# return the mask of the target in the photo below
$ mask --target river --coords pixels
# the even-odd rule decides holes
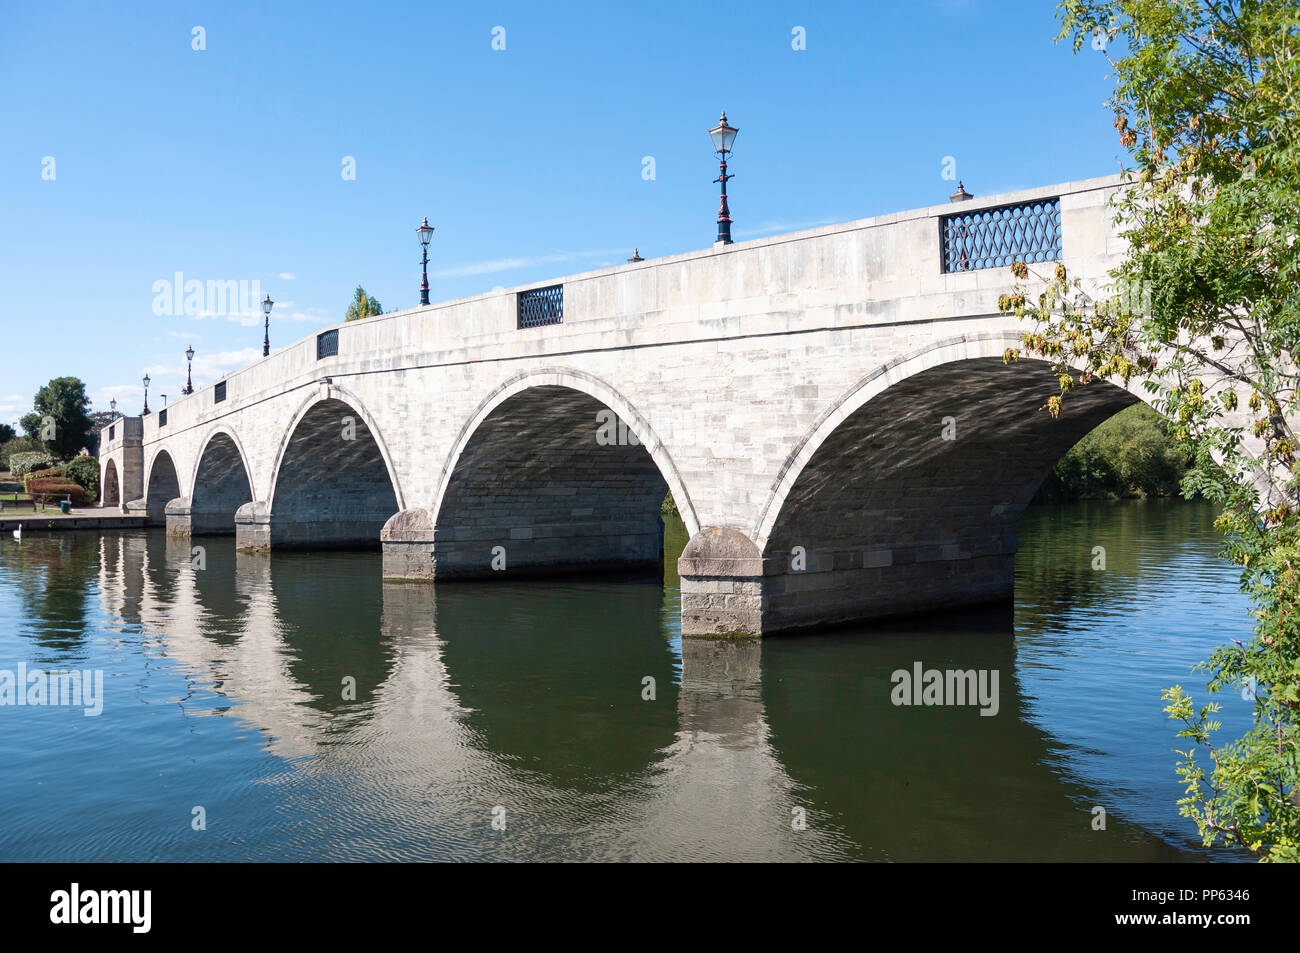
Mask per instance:
[[[664,579],[385,585],[377,552],[236,554],[232,538],[167,539],[160,531],[111,534],[27,532],[21,542],[0,539],[0,670],[103,672],[102,713],[89,716],[76,706],[0,706],[0,860],[83,861],[164,860],[872,860],[1191,861],[1229,858],[1206,850],[1177,810],[1176,727],[1161,713],[1161,688],[1180,682],[1201,698],[1205,676],[1188,672],[1219,643],[1249,634],[1248,608],[1231,567],[1219,561],[1209,506],[1173,501],[1033,507],[1021,523],[1015,606],[735,645],[680,640],[675,562],[685,539],[681,525],[668,525]],[[997,714],[969,705],[894,705],[893,672],[934,668],[998,672]],[[1225,733],[1238,733],[1249,723],[1249,702],[1223,694]]]

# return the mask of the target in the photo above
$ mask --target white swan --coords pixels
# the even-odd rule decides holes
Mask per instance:
[[[14,540],[21,541],[22,535],[22,523],[18,524],[18,528],[12,531]]]

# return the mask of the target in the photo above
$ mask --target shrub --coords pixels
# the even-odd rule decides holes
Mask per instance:
[[[0,466],[4,466],[14,454],[26,452],[44,452],[44,448],[38,440],[27,436],[17,436],[0,444]]]
[[[67,477],[81,486],[85,492],[87,499],[97,500],[100,494],[99,481],[99,464],[96,458],[88,456],[79,456],[63,467]]]
[[[29,481],[27,485],[27,491],[31,496],[44,495],[59,499],[68,496],[73,506],[79,506],[84,504],[86,497],[85,490],[78,484],[65,478],[49,477]]]
[[[65,472],[63,466],[55,466],[49,468],[34,470],[24,476],[25,483],[31,480],[36,479],[61,478],[65,476]]]
[[[49,467],[52,461],[48,454],[39,451],[17,453],[10,457],[9,462],[10,471],[16,476],[23,477],[34,470]]]
[[[24,492],[30,492],[29,486],[32,481],[37,480],[44,480],[55,479],[62,480],[66,479],[63,468],[59,466],[55,466],[49,468],[34,470],[23,477],[22,480]]]

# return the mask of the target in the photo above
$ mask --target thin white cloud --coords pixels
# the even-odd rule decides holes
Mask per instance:
[[[260,311],[254,312],[217,312],[209,310],[202,310],[192,316],[192,320],[199,321],[217,319],[222,319],[248,327],[254,326],[262,323],[264,316]]]
[[[270,317],[272,325],[281,320],[327,323],[327,313],[317,308],[309,308],[294,311],[295,301],[275,301]],[[264,325],[265,315],[262,311],[230,312],[217,312],[210,310],[202,310],[190,318],[194,321],[200,321],[221,319],[247,327]]]
[[[330,323],[326,312],[322,309],[310,307],[303,309],[297,309],[294,301],[276,301],[271,315],[272,326],[278,321],[314,322],[322,325]]]
[[[815,220],[799,222],[779,221],[771,221],[765,222],[751,228],[739,228],[734,230],[735,237],[755,237],[790,232],[795,232],[838,223],[836,219],[823,218]]]
[[[546,264],[559,263],[600,257],[618,253],[618,249],[605,249],[588,251],[559,253],[511,258],[494,259],[485,261],[464,263],[431,272],[431,277],[440,278],[466,277],[514,270]]]
[[[295,274],[286,272],[282,272],[278,274],[278,278],[282,280],[290,281],[295,280]]]
[[[337,322],[327,316],[326,312],[317,308],[309,308],[304,311],[294,311],[278,316],[283,320],[303,322],[313,322],[323,326]],[[273,320],[277,317],[272,314]]]
[[[260,345],[208,354],[196,354],[193,367],[193,382],[196,389],[204,386],[234,371],[249,365],[262,356]],[[173,363],[156,364],[146,368],[145,372],[158,382],[151,385],[151,392],[161,387],[170,397],[179,397],[179,388],[172,381],[184,382],[186,375],[186,363],[183,357]],[[168,388],[176,388],[175,394]],[[136,388],[139,393],[143,388]]]
[[[106,411],[111,410],[110,401],[114,399],[118,400],[117,412],[129,415],[138,414],[142,406],[143,396],[143,388],[141,384],[118,384],[101,387],[90,393],[93,410]]]
[[[21,433],[21,429],[18,424],[19,419],[33,409],[33,402],[31,397],[25,397],[20,394],[11,394],[0,397],[0,423],[12,424],[17,432]]]

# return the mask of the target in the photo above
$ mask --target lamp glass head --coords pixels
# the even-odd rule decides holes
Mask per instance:
[[[728,124],[725,112],[723,112],[718,125],[708,131],[713,143],[715,152],[726,153],[730,152],[735,138],[739,130]]]

